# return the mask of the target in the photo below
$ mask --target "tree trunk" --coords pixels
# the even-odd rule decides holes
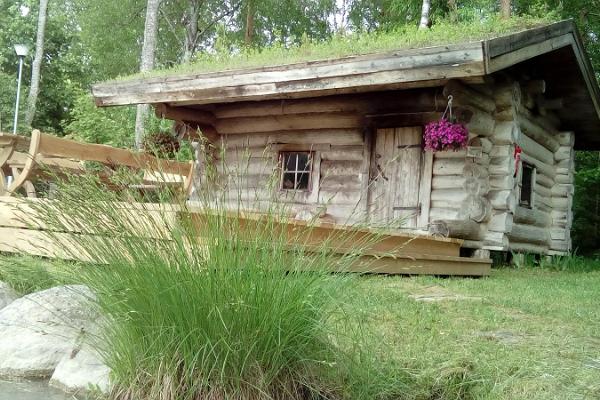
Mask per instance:
[[[247,10],[246,19],[245,40],[246,47],[250,47],[252,44],[254,32],[254,0],[247,0]]]
[[[158,12],[161,0],[148,0],[147,5],[144,34],[144,38],[141,56],[140,67],[141,72],[151,71],[154,67],[154,62],[156,45],[158,28]],[[142,145],[144,130],[145,120],[148,113],[148,105],[138,105],[137,108],[135,128],[135,142],[136,148],[140,149]]]
[[[500,10],[501,18],[506,19],[507,19],[511,17],[511,0],[500,0]]]
[[[189,62],[195,53],[200,35],[198,25],[200,6],[197,0],[190,0],[184,17],[185,31],[185,36],[184,51],[182,59],[183,64]]]
[[[430,27],[430,20],[429,16],[430,14],[431,0],[423,0],[422,5],[421,17],[419,27],[419,29],[426,29]]]
[[[47,15],[48,0],[40,0],[39,5],[38,23],[37,27],[36,44],[35,53],[32,66],[32,71],[29,95],[28,96],[27,107],[25,117],[25,123],[27,127],[31,126],[35,115],[37,99],[38,98],[41,75],[41,67],[44,56],[44,40]]]

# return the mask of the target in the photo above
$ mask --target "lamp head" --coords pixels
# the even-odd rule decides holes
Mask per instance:
[[[26,45],[18,44],[17,43],[14,47],[16,53],[18,57],[26,57],[28,54],[29,49],[28,48]]]

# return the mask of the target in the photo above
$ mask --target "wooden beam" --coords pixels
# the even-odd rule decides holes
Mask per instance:
[[[181,121],[192,122],[207,126],[215,126],[217,120],[213,113],[204,110],[200,110],[183,107],[172,107],[160,102],[159,104],[154,104],[155,113],[158,118],[162,118]]]

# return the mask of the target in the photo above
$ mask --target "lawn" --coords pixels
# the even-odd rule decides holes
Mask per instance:
[[[453,390],[463,389],[457,397],[483,399],[600,399],[600,272],[576,273],[529,269],[507,269],[494,270],[489,278],[473,279],[422,277],[369,277],[362,282],[360,296],[354,296],[356,310],[371,329],[381,357],[392,358],[421,375],[423,380],[419,385],[424,388],[440,384],[442,390],[450,385],[459,385]]]
[[[391,371],[404,370],[411,378],[402,399],[600,399],[600,270],[589,272],[561,272],[532,268],[512,269],[495,269],[489,278],[458,278],[369,276],[358,279],[346,305],[348,313],[361,322],[377,360]],[[32,289],[58,283],[61,278],[47,279],[70,265],[64,263],[56,264],[29,257],[26,264],[51,270],[50,274],[25,274]],[[0,259],[0,280],[8,278],[2,275],[2,266],[22,264],[13,262],[14,258],[3,255]],[[35,276],[43,276],[43,281],[35,283]]]

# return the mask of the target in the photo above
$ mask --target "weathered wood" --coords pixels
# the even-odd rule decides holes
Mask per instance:
[[[539,160],[551,166],[554,162],[554,154],[549,150],[528,136],[524,134],[522,134],[517,142],[520,147],[522,148],[523,152],[534,157]]]
[[[329,129],[337,129],[360,128],[363,124],[361,116],[354,113],[339,114],[332,113],[330,114],[298,114],[282,116],[250,117],[234,118],[217,121],[216,126],[217,131],[221,134],[239,134],[258,133],[302,130]]]
[[[490,189],[493,190],[512,190],[515,186],[515,179],[513,175],[491,175],[489,179]]]
[[[133,80],[107,83],[93,86],[93,93],[99,106],[139,103],[179,102],[192,101],[198,104],[205,103],[290,97],[305,97],[347,92],[369,91],[379,87],[400,87],[404,85],[427,81],[469,76],[482,76],[484,71],[482,63],[484,56],[479,42],[467,45],[431,47],[424,49],[417,49],[373,55],[349,57],[340,60],[305,63],[260,69],[201,74],[176,77],[149,78],[137,81]],[[349,71],[341,75],[339,71]]]
[[[553,153],[557,151],[560,146],[557,139],[554,137],[554,133],[546,131],[545,129],[529,118],[523,115],[519,115],[518,120],[522,132],[537,142],[545,147]]]
[[[450,80],[443,90],[444,97],[453,96],[453,99],[455,106],[472,106],[483,111],[488,114],[492,113],[496,109],[496,105],[493,99],[488,96],[477,91],[463,84],[456,80]]]
[[[516,206],[516,199],[513,190],[493,190],[488,193],[487,197],[491,204],[494,209],[499,210],[503,210],[514,211]]]
[[[516,253],[533,254],[540,254],[542,255],[547,254],[549,247],[545,245],[541,244],[535,244],[527,242],[523,243],[524,242],[519,242],[515,240],[510,240],[510,244],[509,246],[510,250]]]
[[[515,210],[514,217],[514,222],[521,224],[532,225],[542,227],[548,227],[551,223],[551,219],[548,213],[533,209],[518,206]]]
[[[545,227],[540,227],[529,225],[517,223],[513,223],[512,231],[507,235],[511,241],[524,243],[543,244],[547,244],[550,240],[549,236],[548,231]]]
[[[433,165],[433,175],[462,175],[465,164],[465,159],[441,159],[434,156]]]
[[[513,222],[513,214],[509,212],[496,212],[498,211],[492,213],[492,215],[486,227],[490,230],[498,232],[509,232],[512,230]]]
[[[520,86],[517,82],[509,82],[511,83],[504,84],[497,87],[494,94],[494,99],[498,108],[506,109],[507,108],[517,108],[521,104],[522,94]]]
[[[500,122],[496,123],[493,134],[490,138],[493,143],[497,145],[510,145],[518,141],[520,136],[520,130],[514,121],[510,121],[506,122]]]

